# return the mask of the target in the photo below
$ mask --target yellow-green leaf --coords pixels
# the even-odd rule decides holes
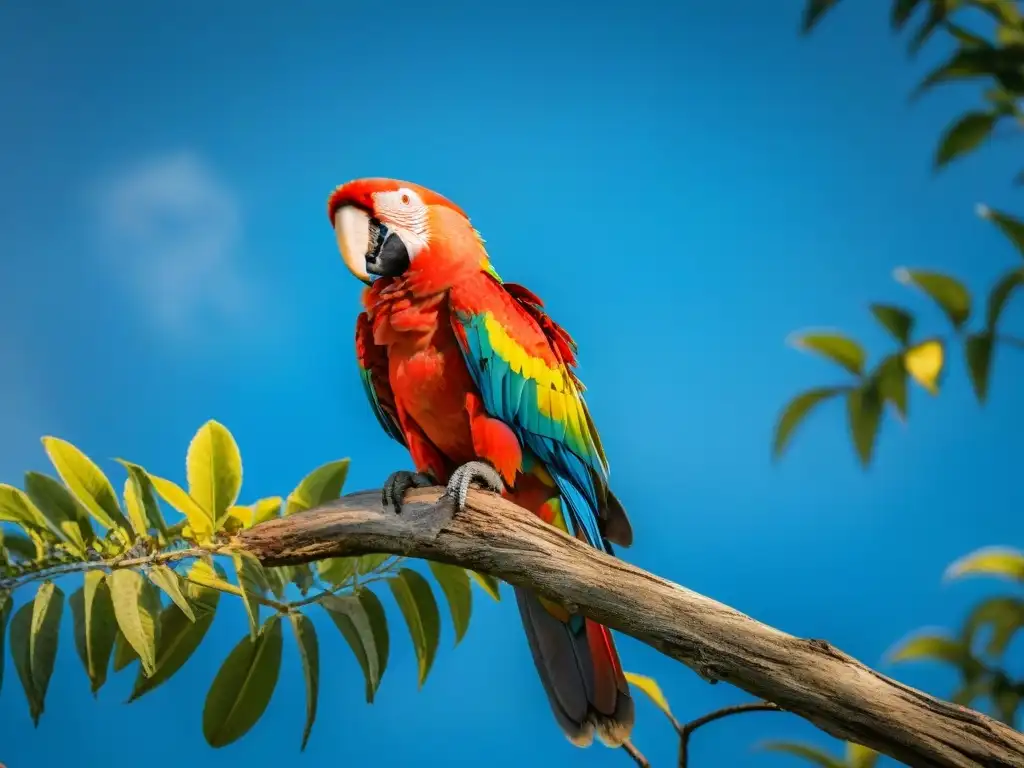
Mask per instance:
[[[943,661],[966,669],[971,663],[970,651],[962,640],[942,635],[930,633],[921,633],[897,644],[889,653],[888,657],[890,662],[920,661],[927,660]]]
[[[145,537],[152,528],[164,539],[168,537],[167,527],[157,501],[150,477],[141,466],[122,460],[117,460],[124,466],[128,473],[123,493],[130,522],[138,535]]]
[[[13,486],[6,484],[0,484],[0,522],[12,522],[21,526],[27,530],[41,530],[49,532],[49,528],[45,517],[24,492]]]
[[[626,679],[630,685],[640,690],[649,697],[654,704],[665,714],[671,719],[674,719],[670,706],[659,685],[653,678],[646,676],[630,672],[625,672]]]
[[[90,681],[91,691],[94,696],[105,683],[115,638],[116,626],[110,591],[103,572],[95,570],[84,573],[83,587],[73,593],[69,600],[74,621],[76,649]]]
[[[109,529],[123,530],[131,538],[129,523],[122,513],[117,497],[109,480],[96,464],[87,456],[71,443],[54,437],[44,437],[42,441],[48,457],[64,483],[73,495],[99,523]]]
[[[428,676],[434,660],[439,642],[440,626],[440,614],[432,591],[428,581],[417,572],[407,568],[402,568],[397,576],[388,580],[388,584],[405,620],[412,640],[418,663],[418,684],[421,688]]]
[[[156,649],[159,627],[158,621],[161,610],[161,604],[159,594],[155,586],[140,573],[129,569],[115,569],[108,577],[113,605],[118,627],[141,661],[142,667],[147,675],[153,675],[156,665]]]
[[[768,742],[761,745],[763,750],[789,754],[800,758],[821,768],[848,768],[843,761],[829,754],[823,750],[807,745],[791,742],[783,742]]]
[[[900,419],[905,421],[908,407],[907,382],[907,374],[902,354],[895,354],[885,359],[880,365],[875,376],[877,381],[879,394],[885,403],[891,403]]]
[[[964,623],[961,633],[962,640],[969,647],[973,646],[977,634],[982,628],[990,629],[989,640],[986,646],[986,654],[997,658],[1003,655],[1017,631],[1024,626],[1024,599],[1003,596],[986,599],[976,605],[971,611]]]
[[[300,749],[305,750],[316,716],[318,700],[319,680],[319,653],[317,636],[312,621],[302,613],[291,613],[289,616],[300,654],[306,686],[306,720]]]
[[[870,304],[870,310],[877,321],[887,329],[892,336],[904,346],[909,344],[910,336],[914,326],[914,317],[904,309],[895,306],[882,304]]]
[[[322,505],[339,497],[343,488],[349,466],[350,460],[346,458],[321,465],[306,476],[302,480],[292,493],[288,496],[285,511],[286,516]]]
[[[46,695],[53,670],[58,647],[59,629],[63,608],[64,594],[53,582],[44,582],[39,588],[32,603],[25,603],[13,617],[11,629],[11,647],[15,665],[29,704],[30,714],[35,726],[43,713]]]
[[[965,342],[965,355],[972,386],[979,402],[984,403],[987,398],[993,347],[993,337],[988,333],[969,335]]]
[[[371,553],[357,557],[357,572],[361,575],[365,575],[373,573],[388,560],[394,556],[387,553]]]
[[[939,142],[934,161],[936,168],[942,168],[954,159],[979,147],[990,135],[999,117],[996,113],[973,111],[965,114],[958,120],[947,128]]]
[[[956,328],[962,327],[970,315],[972,304],[970,293],[962,283],[951,276],[935,272],[899,268],[894,274],[897,281],[920,289],[936,302]]]
[[[244,603],[250,626],[250,637],[255,641],[259,626],[260,617],[259,612],[260,605],[258,598],[263,596],[268,587],[267,578],[259,561],[249,553],[240,551],[233,553],[232,557],[239,586],[243,590]]]
[[[859,376],[863,373],[866,356],[864,349],[855,341],[844,335],[837,333],[804,333],[795,335],[791,339],[791,344],[798,349],[806,351],[814,352],[833,361],[852,373]]]
[[[58,531],[79,556],[83,556],[87,546],[95,537],[88,515],[84,509],[74,499],[64,485],[50,477],[36,472],[25,472],[25,492],[34,505],[50,524],[51,529]]]
[[[213,588],[186,581],[184,585],[187,599],[195,607],[196,621],[192,623],[176,605],[165,606],[160,614],[155,673],[148,677],[140,670],[137,675],[129,702],[135,700],[159,686],[181,669],[200,645],[213,622],[221,593]],[[192,569],[209,570],[207,563],[198,562],[193,564]]]
[[[115,672],[119,672],[140,658],[130,644],[125,638],[119,628],[115,628],[115,638],[113,656],[113,668]]]
[[[496,601],[501,601],[500,588],[500,581],[496,578],[488,574],[484,574],[471,570],[467,570],[470,577],[491,597]]]
[[[846,762],[850,768],[874,768],[879,756],[877,752],[865,746],[851,742],[847,742],[846,753]]]
[[[316,565],[320,578],[333,586],[344,584],[350,580],[355,572],[358,558],[354,557],[337,557],[319,561]]]
[[[253,507],[252,520],[252,525],[256,525],[278,517],[280,513],[283,502],[282,497],[269,497],[258,500]]]
[[[282,645],[282,634],[279,615],[268,618],[254,641],[248,636],[242,638],[226,659],[217,674],[206,697],[203,713],[203,732],[208,744],[216,748],[226,746],[244,736],[256,723],[267,709],[279,676]]]
[[[172,481],[154,475],[147,474],[157,494],[172,507],[184,515],[195,536],[201,541],[211,535],[213,531],[213,523],[210,517],[194,499],[183,489]]]
[[[1003,547],[987,547],[975,551],[957,560],[946,569],[945,579],[953,579],[971,575],[991,576],[1005,578],[1024,583],[1024,553],[1017,550]]]
[[[1002,313],[1010,298],[1017,288],[1024,285],[1024,268],[1017,268],[1003,275],[990,292],[987,303],[986,318],[986,327],[989,332],[995,332]]]
[[[195,621],[196,617],[183,589],[184,584],[176,572],[166,565],[158,564],[149,568],[147,574],[150,580],[166,594],[191,622]]]
[[[862,467],[867,467],[870,463],[873,453],[881,418],[883,401],[879,387],[877,382],[869,382],[865,385],[849,392],[847,400],[848,421],[855,450]]]
[[[940,380],[944,369],[945,351],[943,343],[935,338],[921,343],[907,350],[904,354],[904,365],[909,375],[931,394],[935,396],[938,392]]]
[[[776,424],[772,448],[773,459],[778,459],[786,449],[796,429],[805,419],[817,405],[843,392],[847,388],[833,387],[823,387],[809,390],[793,398],[783,410]]]
[[[982,205],[978,207],[978,212],[981,217],[990,221],[1010,240],[1020,254],[1024,257],[1024,222],[1010,215]]]
[[[218,530],[229,509],[237,500],[242,485],[242,463],[239,449],[231,433],[221,423],[211,420],[201,427],[189,445],[186,461],[187,477],[190,495],[215,523]]]
[[[372,591],[363,588],[356,596],[343,596],[328,595],[319,601],[348,643],[364,674],[366,702],[372,703],[387,665],[389,649],[389,637],[383,608]]]
[[[454,628],[456,645],[460,642],[468,628],[472,610],[472,595],[469,577],[465,569],[459,567],[432,561],[428,561],[429,568],[443,591],[449,606]]]
[[[241,588],[229,582],[218,566],[216,570],[209,564],[202,561],[196,561],[189,573],[186,580],[192,583],[209,587],[218,591],[234,595],[240,597],[244,594]]]

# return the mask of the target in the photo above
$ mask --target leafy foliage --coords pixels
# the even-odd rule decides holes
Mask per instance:
[[[330,461],[307,474],[287,496],[260,499],[240,506],[243,460],[233,436],[225,426],[211,420],[197,431],[186,452],[186,488],[130,462],[118,460],[127,473],[121,498],[99,466],[74,445],[50,436],[42,441],[59,480],[38,472],[26,472],[23,488],[0,484],[0,676],[8,646],[34,723],[42,716],[55,663],[65,599],[58,580],[82,579],[69,598],[76,650],[95,696],[110,675],[134,667],[135,680],[129,703],[149,693],[182,669],[206,638],[224,594],[242,600],[250,626],[224,660],[207,693],[202,716],[202,730],[210,746],[222,747],[244,736],[262,717],[275,690],[282,659],[283,624],[293,631],[306,685],[306,718],[300,747],[306,747],[315,722],[320,691],[320,640],[309,609],[319,604],[342,634],[364,673],[366,701],[372,702],[386,668],[390,650],[389,618],[373,583],[387,582],[411,637],[421,687],[427,679],[439,645],[442,617],[431,582],[404,558],[381,554],[325,560],[316,564],[266,568],[233,543],[240,530],[328,503],[341,495],[350,460]],[[500,598],[495,578],[432,562],[428,567],[446,599],[457,643],[468,629],[472,608],[472,580],[494,599]],[[16,607],[16,596],[35,587],[35,593]]]

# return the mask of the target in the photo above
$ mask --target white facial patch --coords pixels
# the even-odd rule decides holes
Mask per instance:
[[[395,191],[379,192],[373,195],[374,207],[380,218],[389,228],[399,233],[407,249],[411,260],[425,247],[429,238],[428,219],[428,207],[414,190],[401,188]]]

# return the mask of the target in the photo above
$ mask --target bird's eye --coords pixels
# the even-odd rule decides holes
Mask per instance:
[[[410,197],[407,193],[403,193],[400,198],[402,204],[404,205],[408,205],[410,201]]]

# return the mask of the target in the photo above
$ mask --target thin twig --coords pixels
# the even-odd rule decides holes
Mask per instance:
[[[107,570],[164,564],[178,560],[216,554],[218,550],[193,547],[191,548],[157,552],[147,555],[127,559],[122,555],[107,559],[64,563],[6,579],[0,579],[0,589],[12,591],[26,584],[36,581],[50,579],[74,573],[82,573],[95,570]]]
[[[699,728],[707,724],[724,718],[733,715],[750,712],[767,711],[784,711],[778,706],[770,702],[754,702],[721,708],[689,722],[678,729],[680,738],[680,742],[678,764],[679,768],[688,768],[688,750],[690,736]]]
[[[649,762],[646,758],[635,746],[631,741],[628,740],[622,744],[622,749],[629,755],[639,768],[651,768]]]

